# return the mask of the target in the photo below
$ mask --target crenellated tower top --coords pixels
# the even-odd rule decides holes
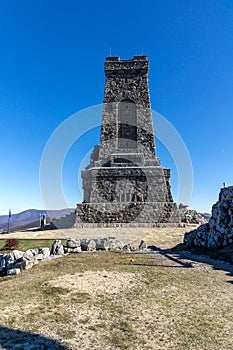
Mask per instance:
[[[121,60],[119,56],[111,56],[106,58],[105,65],[104,64],[106,78],[104,99],[104,103],[120,102],[124,100],[130,100],[136,104],[143,107],[150,108],[150,101],[148,85],[148,80],[149,62],[147,56],[136,56],[132,59],[126,60]]]

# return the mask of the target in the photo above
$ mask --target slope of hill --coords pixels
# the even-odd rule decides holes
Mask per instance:
[[[38,227],[40,222],[40,218],[45,214],[48,219],[48,221],[52,220],[54,218],[60,218],[68,214],[72,213],[76,209],[72,208],[65,208],[67,209],[55,210],[51,210],[47,211],[45,210],[31,209],[24,211],[20,213],[14,214],[10,217],[10,229],[21,227],[26,225],[30,227],[30,224],[33,223],[33,224],[38,223]],[[0,215],[0,229],[7,229],[8,225],[8,215]]]

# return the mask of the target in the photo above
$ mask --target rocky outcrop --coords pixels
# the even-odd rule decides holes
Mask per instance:
[[[189,209],[185,211],[181,221],[184,223],[191,224],[204,224],[208,222],[208,219],[201,214],[194,210]]]
[[[190,232],[186,233],[184,237],[184,243],[188,246],[206,247],[210,249],[226,247],[229,244],[233,243],[233,186],[229,187],[225,187],[220,190],[219,199],[216,204],[213,205],[211,218],[210,218],[208,223],[202,225],[195,230]]]

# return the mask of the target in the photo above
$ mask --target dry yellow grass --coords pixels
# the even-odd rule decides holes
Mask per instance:
[[[139,227],[117,228],[96,228],[64,229],[41,231],[35,231],[15,232],[2,236],[2,238],[34,239],[65,239],[69,237],[88,238],[94,238],[115,237],[127,243],[138,245],[140,243],[141,239],[145,239],[148,245],[152,244],[160,246],[161,248],[170,247],[179,243],[182,242],[184,233],[192,229],[197,226],[191,226],[184,228],[147,228]]]

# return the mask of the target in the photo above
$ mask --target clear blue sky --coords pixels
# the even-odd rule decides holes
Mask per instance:
[[[1,136],[0,140],[1,160],[0,183],[0,214],[7,214],[10,207],[14,213],[30,208],[42,208],[39,184],[39,169],[41,156],[46,143],[51,134],[60,123],[72,114],[82,109],[102,102],[104,87],[104,59],[111,53],[126,59],[142,53],[148,55],[150,62],[149,84],[150,88],[152,108],[167,118],[176,128],[184,139],[193,163],[194,177],[194,187],[191,207],[203,211],[210,211],[211,205],[217,200],[219,189],[224,181],[230,186],[233,182],[233,0],[139,0],[97,1],[3,0],[0,4],[0,103]],[[64,168],[64,190],[72,207],[81,199],[77,189],[78,154],[86,151],[87,143],[98,143],[98,133],[95,133],[86,141],[73,148],[67,158]],[[171,160],[159,143],[157,152],[164,166],[174,168]],[[176,181],[172,179],[173,193],[176,193]]]

